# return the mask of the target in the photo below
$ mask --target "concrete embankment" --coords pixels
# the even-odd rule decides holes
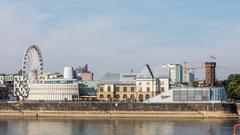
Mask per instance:
[[[95,102],[54,102],[50,103],[40,102],[36,102],[34,103],[0,103],[0,117],[84,117],[88,118],[111,117],[122,118],[137,117],[141,118],[148,117],[167,117],[172,118],[176,117],[191,118],[234,118],[238,117],[236,104],[204,103],[196,103],[192,104],[186,103],[166,103],[162,104],[158,103],[159,104],[137,103],[117,103]]]
[[[228,113],[222,112],[197,112],[199,113],[193,112],[169,112],[149,111],[145,111],[141,112],[135,111],[112,111],[108,112],[100,111],[24,111],[21,113],[14,111],[6,111],[2,110],[1,112],[0,110],[0,117],[75,117],[94,118],[223,118],[221,119],[228,118],[237,118],[239,117],[235,114]]]

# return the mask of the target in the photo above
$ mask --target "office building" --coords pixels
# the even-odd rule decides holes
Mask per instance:
[[[168,64],[169,65],[165,66],[164,67],[168,68],[169,72],[170,84],[172,85],[177,84],[183,82],[183,68],[181,64]]]
[[[80,100],[93,100],[97,99],[96,93],[97,91],[97,87],[98,81],[81,81],[77,82],[79,83],[79,94]]]
[[[12,74],[8,74],[6,75],[1,75],[0,78],[0,86],[6,87],[7,93],[7,95],[13,95],[14,93],[14,75]]]

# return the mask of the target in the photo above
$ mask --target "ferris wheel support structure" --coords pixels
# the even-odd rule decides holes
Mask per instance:
[[[22,75],[24,79],[23,80],[23,88],[22,92],[20,89],[16,95],[21,96],[28,96],[28,94],[32,83],[33,84],[40,83],[40,79],[43,74],[43,57],[40,48],[36,45],[32,45],[26,50],[23,58],[22,67]]]

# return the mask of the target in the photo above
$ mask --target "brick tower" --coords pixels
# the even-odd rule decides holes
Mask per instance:
[[[216,81],[216,62],[205,62],[205,85],[209,87],[210,86],[214,86]]]

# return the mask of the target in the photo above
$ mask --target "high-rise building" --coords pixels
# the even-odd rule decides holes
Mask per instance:
[[[168,64],[167,66],[163,66],[167,68],[168,68],[169,72],[170,84],[174,84],[181,83],[183,80],[183,68],[181,64]]]
[[[214,86],[215,85],[216,77],[216,62],[205,62],[205,85],[208,86]]]
[[[195,77],[194,73],[189,72],[187,75],[187,82],[189,83],[190,82],[194,82],[195,78]]]

